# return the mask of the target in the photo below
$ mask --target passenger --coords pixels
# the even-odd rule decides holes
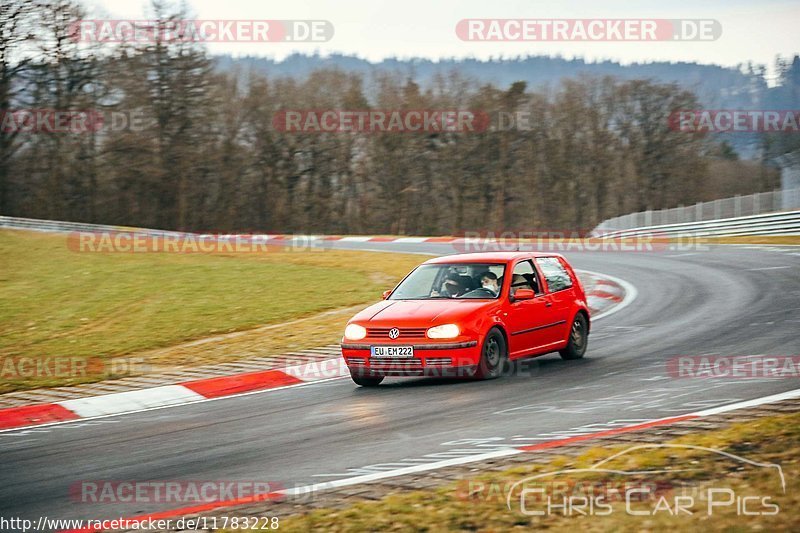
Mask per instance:
[[[481,282],[482,288],[491,291],[493,296],[497,296],[499,292],[498,278],[496,274],[492,273],[491,271],[487,271],[481,275]]]

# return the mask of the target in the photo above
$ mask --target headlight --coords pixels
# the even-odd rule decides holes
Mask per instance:
[[[349,324],[346,328],[344,334],[345,338],[352,340],[360,340],[366,337],[368,331],[363,327],[356,324]]]
[[[432,339],[444,339],[455,338],[460,334],[460,330],[458,326],[454,324],[447,324],[434,327],[427,330],[427,336]]]

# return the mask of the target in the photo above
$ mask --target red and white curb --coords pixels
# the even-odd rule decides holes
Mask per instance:
[[[587,304],[589,308],[592,321],[596,321],[619,311],[631,304],[638,297],[638,292],[635,286],[622,279],[602,273],[576,269],[576,271],[592,278],[593,285],[586,289]]]
[[[201,379],[131,391],[86,397],[55,402],[0,409],[0,432],[65,422],[139,412],[269,390],[289,387],[324,380],[348,377],[349,371],[343,359],[340,357],[275,369]],[[582,271],[592,277],[593,285],[587,296],[593,320],[597,320],[609,315],[628,304],[636,298],[636,289],[626,281],[603,274]]]
[[[128,523],[167,519],[207,512],[217,509],[239,506],[261,502],[279,500],[289,497],[297,496],[412,474],[511,456],[559,447],[593,439],[610,436],[707,417],[740,409],[744,409],[771,403],[800,398],[800,389],[672,417],[653,420],[643,423],[529,445],[520,447],[500,449],[478,455],[472,455],[362,475],[338,480],[263,493],[241,498],[206,503],[198,505],[125,518]],[[61,533],[86,533],[96,531],[91,528],[63,530]]]
[[[253,234],[242,237],[259,238],[266,240],[289,241],[307,243],[317,241],[330,241],[363,243],[372,242],[407,244],[432,243],[475,245],[497,245],[503,247],[499,249],[475,250],[476,251],[503,251],[503,249],[519,246],[533,247],[549,243],[547,239],[538,240],[534,238],[516,237],[463,237],[449,236],[427,237],[414,237],[359,235],[352,236],[332,235],[271,234]],[[552,239],[567,251],[576,246],[576,238],[569,237],[565,238],[556,238]]]
[[[87,397],[46,404],[31,405],[0,410],[0,431],[4,431],[34,426],[121,414],[192,403],[225,397],[297,385],[349,376],[349,372],[342,358],[335,358],[282,368],[188,381],[172,385],[154,387],[140,390]]]

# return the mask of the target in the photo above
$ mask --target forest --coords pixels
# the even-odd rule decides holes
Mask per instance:
[[[769,156],[785,138],[759,140],[760,158],[741,160],[727,139],[669,129],[668,118],[674,110],[701,108],[704,103],[689,87],[659,79],[579,73],[548,86],[535,86],[522,79],[508,83],[474,76],[453,63],[418,80],[409,69],[349,70],[323,60],[310,71],[295,75],[225,58],[225,67],[200,44],[178,39],[108,45],[77,41],[75,23],[86,15],[76,0],[4,1],[0,17],[0,214],[5,215],[193,231],[265,231],[344,234],[440,235],[479,230],[589,230],[605,218],[634,211],[672,207],[720,197],[769,190],[779,185],[777,170],[769,165]],[[288,110],[477,110],[490,121],[481,131],[353,132],[286,131],[275,127],[276,117]],[[26,110],[46,115],[58,112],[94,117],[93,127],[57,129],[21,127],[14,119]],[[800,62],[785,62],[776,87],[794,99],[800,86]],[[153,7],[155,24],[167,24],[183,15],[178,7],[157,3]],[[503,118],[526,116],[524,127],[508,127]]]

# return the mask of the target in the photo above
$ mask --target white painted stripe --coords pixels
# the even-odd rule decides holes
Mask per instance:
[[[287,367],[279,370],[287,374],[302,380],[303,381],[316,381],[326,379],[349,376],[349,370],[343,358],[338,356],[338,358],[315,361],[305,364]]]
[[[183,404],[205,398],[203,396],[181,385],[169,385],[133,391],[96,396],[62,401],[56,403],[72,411],[83,418],[122,413],[144,409],[174,405]]]
[[[288,495],[298,495],[374,481],[399,476],[465,464],[525,453],[521,450],[513,448],[508,448],[477,455],[473,455],[444,460],[426,464],[411,466],[393,470],[379,472],[332,481],[287,489],[277,492]]]
[[[713,415],[739,409],[747,408],[786,400],[800,398],[800,389],[796,389],[790,391],[760,398],[735,403],[723,406],[703,410],[691,414],[702,417]]]
[[[786,265],[788,266],[778,266],[766,267],[756,268],[746,269],[749,271],[759,271],[772,270],[787,269],[794,268],[791,266]]]
[[[422,243],[426,241],[428,237],[400,237],[391,242],[398,243]]]
[[[368,241],[373,237],[369,236],[350,236],[348,237],[343,237],[339,239],[337,239],[341,242],[366,242]]]

